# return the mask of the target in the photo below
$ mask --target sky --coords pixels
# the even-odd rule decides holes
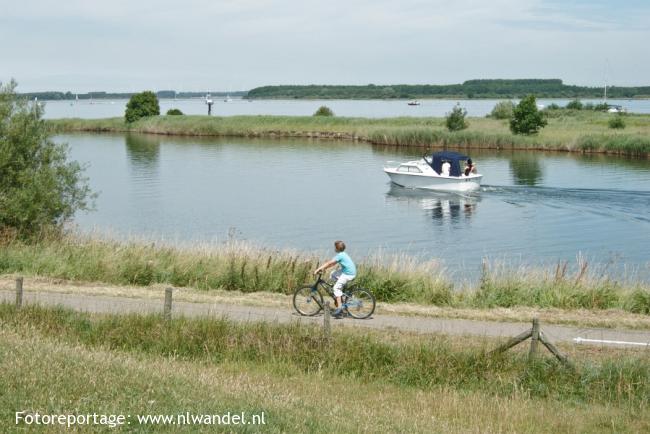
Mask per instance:
[[[650,0],[329,0],[65,0],[0,0],[0,81],[17,80],[20,92],[52,90],[79,92],[98,91],[134,92],[146,89],[192,91],[215,90],[234,91],[275,84],[451,84],[479,78],[561,78],[567,84],[601,86],[605,84],[621,86],[650,85]]]

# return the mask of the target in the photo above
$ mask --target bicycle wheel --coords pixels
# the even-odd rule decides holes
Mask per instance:
[[[293,301],[293,306],[298,313],[304,316],[313,316],[317,314],[322,310],[323,304],[323,298],[320,292],[314,286],[307,286],[298,289],[294,292]]]
[[[375,299],[370,291],[362,288],[355,288],[349,292],[345,302],[348,313],[353,317],[359,319],[365,319],[369,317],[374,313],[375,307]]]

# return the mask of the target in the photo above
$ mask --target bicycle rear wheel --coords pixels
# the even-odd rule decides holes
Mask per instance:
[[[376,303],[374,297],[370,291],[362,288],[355,288],[350,291],[345,301],[348,313],[353,317],[359,319],[365,319],[371,316],[374,312]]]
[[[313,316],[317,314],[322,310],[323,304],[323,298],[320,292],[314,286],[307,286],[298,289],[294,292],[293,301],[293,306],[298,313],[304,316]]]

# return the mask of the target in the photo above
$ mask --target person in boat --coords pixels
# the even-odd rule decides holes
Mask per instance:
[[[337,308],[333,314],[334,318],[341,318],[343,313],[342,300],[341,298],[343,294],[342,290],[345,285],[355,279],[357,273],[355,264],[347,253],[345,253],[346,246],[343,241],[337,240],[334,244],[335,250],[337,254],[329,261],[317,268],[313,273],[316,274],[336,265],[340,265],[340,269],[333,272],[330,276],[337,281],[333,287]]]
[[[477,174],[477,170],[476,165],[474,165],[472,160],[471,158],[467,160],[465,168],[464,173],[465,176],[469,176],[471,174]]]
[[[446,177],[450,176],[450,173],[451,165],[449,161],[445,160],[442,165],[441,168],[441,175]]]

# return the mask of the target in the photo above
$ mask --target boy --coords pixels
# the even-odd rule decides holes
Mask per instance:
[[[354,279],[357,273],[355,264],[350,257],[345,251],[346,246],[344,242],[339,240],[334,243],[336,254],[331,260],[318,267],[313,273],[316,274],[338,264],[341,268],[340,272],[336,272],[332,273],[332,277],[338,279],[333,287],[337,308],[333,314],[333,317],[340,318],[343,312],[342,300],[341,299],[343,286]]]

